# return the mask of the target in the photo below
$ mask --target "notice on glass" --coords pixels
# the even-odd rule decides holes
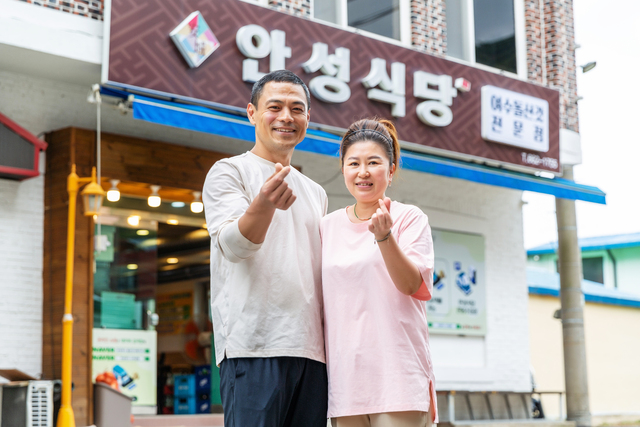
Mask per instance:
[[[155,331],[93,328],[92,376],[92,381],[95,382],[97,377],[101,375],[108,378],[115,378],[118,390],[126,395],[134,398],[132,406],[156,406],[157,399],[156,390],[157,376],[156,372],[157,336]]]

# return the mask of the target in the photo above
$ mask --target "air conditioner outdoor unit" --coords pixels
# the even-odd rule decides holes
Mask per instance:
[[[0,384],[0,427],[54,427],[55,423],[54,416],[54,381],[22,381],[3,384]]]

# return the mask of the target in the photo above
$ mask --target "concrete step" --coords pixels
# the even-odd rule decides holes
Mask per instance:
[[[195,415],[136,415],[134,418],[133,427],[213,427],[224,426],[223,415],[221,414],[199,414]]]
[[[456,427],[576,427],[576,423],[572,421],[549,420],[543,419],[522,419],[518,420],[492,420],[460,421],[456,421],[453,423],[442,423],[438,424],[438,427],[445,427],[449,426]]]

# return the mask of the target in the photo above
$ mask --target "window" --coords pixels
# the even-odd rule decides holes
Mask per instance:
[[[588,280],[602,284],[604,284],[603,265],[603,257],[594,257],[592,258],[582,258],[583,276],[585,280]]]
[[[603,257],[592,257],[590,258],[582,258],[583,279],[586,280],[592,281],[597,283],[604,284],[604,278]],[[559,272],[559,266],[557,258],[555,262],[556,266],[556,272]]]
[[[517,35],[523,23],[518,19],[522,13],[519,9],[520,2],[512,0],[446,0],[447,50],[447,56],[481,64],[516,74],[520,71],[524,73],[524,66],[518,66],[524,58],[518,58],[525,55],[524,49],[519,53]]]
[[[386,37],[402,41],[404,37],[401,30],[401,24],[404,12],[408,15],[408,10],[404,11],[406,0],[314,0],[313,7],[313,14],[314,18],[326,21],[343,26],[348,26]]]

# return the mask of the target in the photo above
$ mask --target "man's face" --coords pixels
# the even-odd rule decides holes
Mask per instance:
[[[264,87],[257,106],[250,103],[247,108],[248,117],[251,123],[255,125],[256,133],[256,147],[267,152],[280,155],[290,153],[304,138],[310,117],[306,102],[306,95],[302,86],[285,82],[269,82]]]

